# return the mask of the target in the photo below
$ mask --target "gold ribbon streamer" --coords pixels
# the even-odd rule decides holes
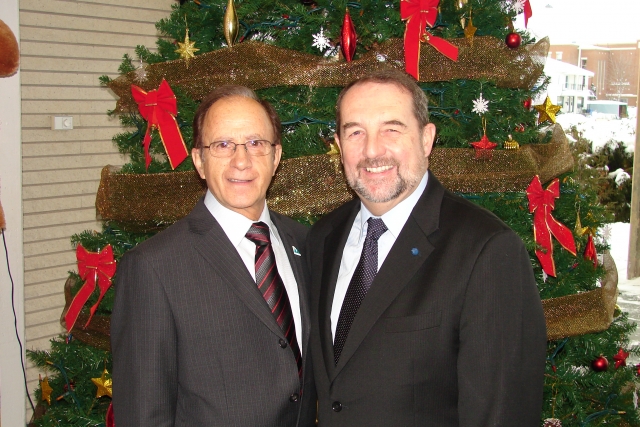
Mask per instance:
[[[111,81],[108,85],[119,98],[115,111],[119,113],[137,111],[137,106],[130,92],[131,83],[137,85],[148,91],[158,87],[163,78],[173,87],[179,87],[194,99],[203,99],[213,88],[226,84],[242,84],[255,90],[269,87],[284,86],[343,87],[349,82],[373,71],[390,67],[404,69],[403,39],[389,39],[348,63],[253,41],[246,41],[230,48],[223,48],[197,56],[189,61],[176,60],[146,66],[147,79],[140,83],[134,71]],[[500,87],[531,89],[542,74],[550,42],[546,37],[534,44],[513,50],[506,47],[504,41],[489,36],[475,37],[473,45],[465,38],[448,40],[459,49],[458,61],[454,62],[433,49],[421,49],[419,64],[421,82],[447,81],[457,79],[492,80]]]

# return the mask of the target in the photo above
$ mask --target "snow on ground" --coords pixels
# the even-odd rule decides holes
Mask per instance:
[[[610,252],[615,261],[618,272],[618,304],[624,312],[628,312],[630,320],[634,321],[640,325],[640,276],[633,279],[627,279],[627,269],[630,227],[630,223],[616,223],[610,224],[611,230],[611,237],[609,241],[611,247]],[[637,329],[631,336],[631,345],[640,345],[640,329]],[[639,363],[640,359],[634,359],[632,363]]]
[[[610,115],[594,113],[591,117],[576,113],[559,114],[556,118],[558,123],[567,131],[573,126],[576,126],[577,130],[582,133],[582,137],[593,142],[592,146],[594,151],[598,148],[603,147],[608,142],[612,140],[623,142],[628,152],[633,152],[635,144],[636,113],[637,109],[634,107],[628,107],[628,118],[617,119]]]

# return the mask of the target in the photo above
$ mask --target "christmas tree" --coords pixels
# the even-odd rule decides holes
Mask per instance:
[[[268,194],[270,208],[308,224],[353,197],[345,183],[333,139],[336,95],[350,80],[382,67],[401,68],[414,75],[429,98],[431,118],[439,132],[430,165],[445,186],[494,212],[520,235],[527,246],[545,308],[549,339],[542,424],[549,426],[621,425],[640,426],[637,413],[636,368],[625,365],[630,349],[628,335],[634,328],[624,313],[614,312],[616,278],[607,256],[599,257],[606,249],[606,208],[598,203],[592,176],[573,157],[562,130],[553,126],[558,108],[550,100],[533,107],[530,99],[545,94],[546,80],[542,72],[549,43],[512,28],[518,14],[531,15],[528,0],[431,0],[425,11],[418,1],[345,1],[187,0],[175,6],[172,14],[156,24],[163,37],[157,41],[157,53],[138,45],[135,58],[124,56],[118,79],[101,78],[120,98],[111,114],[119,116],[124,130],[113,138],[119,150],[131,159],[119,172],[105,167],[96,205],[104,220],[103,232],[81,232],[71,241],[78,249],[79,273],[71,273],[64,290],[68,301],[63,316],[70,334],[53,341],[51,351],[30,352],[28,357],[46,373],[35,396],[40,403],[34,425],[111,425],[109,327],[114,289],[109,287],[122,254],[187,213],[204,190],[188,155],[192,142],[191,122],[199,100],[215,86],[231,83],[248,85],[277,108],[283,123],[284,160]]]

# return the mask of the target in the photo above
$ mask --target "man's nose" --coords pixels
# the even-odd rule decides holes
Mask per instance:
[[[237,145],[233,154],[231,158],[231,164],[235,167],[239,169],[245,169],[251,166],[251,157],[247,150],[246,145],[242,144],[243,145]]]
[[[386,151],[386,147],[383,139],[376,132],[371,134],[367,134],[365,141],[364,148],[364,154],[366,158],[376,158],[382,156]]]

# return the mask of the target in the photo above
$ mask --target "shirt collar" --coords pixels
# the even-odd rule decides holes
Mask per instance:
[[[222,205],[208,189],[204,199],[204,204],[219,224],[235,248],[239,246],[252,224],[259,221],[263,222],[269,226],[270,232],[270,236],[272,244],[280,244],[278,234],[274,232],[274,227],[272,223],[266,203],[261,214],[260,218],[256,221],[251,220],[243,215],[228,208]]]
[[[397,239],[397,238],[426,187],[428,179],[428,173],[426,171],[419,184],[409,196],[380,217],[383,221],[390,233]],[[365,206],[361,201],[361,209],[359,214],[360,224],[360,234],[359,239],[364,239],[366,236],[366,230],[367,220],[371,217],[375,217]]]

